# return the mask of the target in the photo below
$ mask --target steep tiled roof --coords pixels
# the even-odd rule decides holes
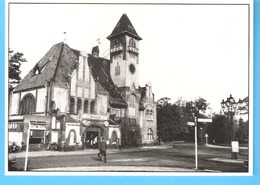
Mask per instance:
[[[142,40],[142,38],[138,35],[131,22],[127,16],[126,14],[123,14],[118,22],[116,26],[112,32],[107,38],[107,39],[114,38],[112,37],[117,36],[124,33],[128,34],[132,36],[138,40]]]
[[[20,83],[15,89],[15,91],[20,91],[43,86],[48,82],[53,81],[57,85],[61,87],[67,87],[69,76],[77,66],[77,61],[78,63],[80,53],[78,50],[72,49],[67,45],[62,43],[58,43],[51,48],[46,54],[36,65]],[[96,82],[100,84],[109,94],[109,100],[111,106],[120,107],[124,108],[127,107],[127,103],[122,95],[117,89],[110,76],[110,61],[106,59],[98,57],[94,57],[93,55],[89,55],[88,60],[89,66],[93,67],[92,68],[92,74]],[[34,71],[38,70],[37,75]]]
[[[66,86],[67,84],[67,80],[66,76],[67,76],[72,73],[73,69],[75,69],[76,65],[76,61],[78,61],[79,53],[77,50],[72,50],[68,45],[61,43],[57,43],[59,44],[54,45],[45,55],[35,66],[25,77],[17,86],[14,91],[19,91],[43,86],[50,81],[53,81],[61,86]]]
[[[97,80],[102,86],[109,94],[109,101],[111,106],[114,107],[120,107],[125,108],[128,106],[125,99],[122,95],[118,90],[116,86],[113,82],[110,76],[109,65],[110,61],[106,59],[98,57],[94,57],[93,55],[89,55],[88,60],[89,66],[93,67],[92,68],[92,74],[96,82]]]

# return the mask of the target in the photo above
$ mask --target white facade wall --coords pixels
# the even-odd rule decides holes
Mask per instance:
[[[71,96],[76,96],[76,71],[75,69],[71,76],[71,91],[70,92]]]
[[[19,100],[20,102],[19,95],[20,97],[19,93],[13,93],[12,96],[10,104],[11,108],[10,111],[11,115],[14,114],[18,114],[19,108]]]
[[[83,90],[82,87],[77,87],[77,97],[82,97]]]
[[[133,60],[128,61],[130,60],[126,61],[126,67],[125,65],[126,69],[125,68],[126,72],[126,86],[131,87],[132,87],[133,83],[135,84],[135,88],[138,88],[139,86],[139,68],[137,62]],[[135,67],[135,72],[133,75],[130,71],[129,68],[132,63]]]
[[[85,77],[84,81],[89,81],[89,73],[90,71],[89,66],[87,60],[87,56],[86,58],[85,71]]]
[[[52,88],[54,89],[53,96],[53,100],[55,101],[56,105],[56,109],[59,108],[60,110],[60,112],[66,112],[68,105],[68,90],[64,88],[56,87]]]
[[[116,55],[110,60],[114,61],[111,63],[110,69],[110,73],[113,81],[117,86],[122,87],[120,86],[125,86],[125,82],[126,78],[125,79],[126,73],[125,61],[123,59],[123,53],[121,53]],[[120,68],[120,74],[118,75],[116,75],[115,68],[119,66]]]
[[[68,140],[70,136],[69,135],[69,134],[71,130],[75,130],[76,134],[76,141],[77,143],[81,143],[80,127],[80,124],[78,123],[66,123],[65,135],[65,139]],[[74,144],[76,144],[75,142]]]
[[[87,99],[95,99],[96,97],[96,85],[93,76],[90,77],[89,75],[90,73],[90,69],[88,63],[87,58],[84,53],[80,53],[84,55],[82,56],[80,56],[79,59],[78,74],[77,74],[76,70],[72,73],[71,78],[71,85],[70,96],[79,97],[83,97],[83,92],[84,94],[84,98]],[[89,96],[89,78],[91,78],[91,89],[90,98]],[[85,73],[85,76],[82,74]],[[77,81],[77,77],[78,75],[78,79]],[[85,56],[85,60],[84,58]],[[84,83],[84,87],[83,85]]]
[[[42,89],[37,89],[37,97],[36,108],[36,112],[43,112],[45,111],[46,101],[46,88],[40,88]]]
[[[85,88],[84,91],[84,98],[87,99],[89,98],[89,89]]]
[[[78,79],[79,81],[83,81],[83,62],[84,64],[83,58],[81,55],[79,58],[78,74]]]
[[[134,107],[129,107],[129,117],[135,117],[136,115],[136,108]]]
[[[24,140],[22,140],[23,136],[23,132],[9,132],[8,136],[9,140],[9,142],[16,142],[18,144],[22,144],[20,143]]]
[[[117,135],[117,136],[119,139],[120,141],[121,139],[121,133],[119,128],[115,127],[110,127],[109,130],[109,138],[113,137],[112,136],[113,131],[116,131]]]
[[[127,58],[128,60],[126,62],[126,79],[127,79],[126,86],[131,87],[133,84],[134,83],[136,88],[140,87],[139,86],[139,71],[138,56],[129,52],[126,52]],[[134,64],[135,68],[135,72],[133,75],[129,70],[129,68],[130,64]],[[129,40],[133,37],[126,36],[126,38],[127,48],[129,45]],[[136,47],[139,48],[138,43],[139,45],[139,41],[135,39]]]
[[[98,94],[97,97],[97,113],[100,114],[106,114],[107,112],[107,110],[108,106],[107,108],[108,96],[106,95]]]

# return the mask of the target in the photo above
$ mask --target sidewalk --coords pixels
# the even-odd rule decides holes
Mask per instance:
[[[28,152],[28,157],[39,157],[51,156],[55,156],[74,155],[83,155],[94,154],[98,154],[100,150],[96,149],[83,149],[85,150],[69,151],[51,151],[47,150],[41,151],[32,151]],[[169,146],[161,145],[159,146],[147,146],[135,148],[123,149],[109,149],[108,148],[107,153],[118,153],[139,151],[143,151],[151,149],[161,149],[172,148],[172,146]],[[10,157],[23,158],[26,156],[26,152],[24,150],[23,152],[15,153],[10,153],[9,155]]]
[[[179,168],[169,167],[163,167],[157,166],[159,167],[149,166],[87,166],[83,167],[69,167],[49,168],[34,169],[30,170],[33,171],[38,172],[36,171],[43,172],[196,172],[196,170],[192,169]]]
[[[214,148],[232,148],[229,146],[223,146],[217,145],[207,144],[204,146]],[[248,147],[239,147],[240,150],[244,150],[248,149]]]
[[[244,162],[244,160],[242,159],[233,159],[219,158],[215,157],[217,158],[210,158],[206,160],[211,161],[213,161],[227,163],[232,163],[243,164]]]

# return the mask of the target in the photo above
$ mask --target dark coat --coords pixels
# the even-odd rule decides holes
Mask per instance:
[[[101,140],[100,142],[99,149],[102,151],[106,151],[107,147],[107,144],[105,140]]]

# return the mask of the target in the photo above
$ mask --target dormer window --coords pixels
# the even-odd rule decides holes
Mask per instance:
[[[36,75],[40,74],[41,71],[39,66],[40,65],[36,64],[33,70],[34,75]]]
[[[40,67],[39,64],[36,64],[33,70],[33,75],[37,75],[42,73],[42,71],[46,68],[47,64],[51,61],[49,59],[47,62],[46,61],[44,65]],[[52,60],[52,57],[51,58]]]

